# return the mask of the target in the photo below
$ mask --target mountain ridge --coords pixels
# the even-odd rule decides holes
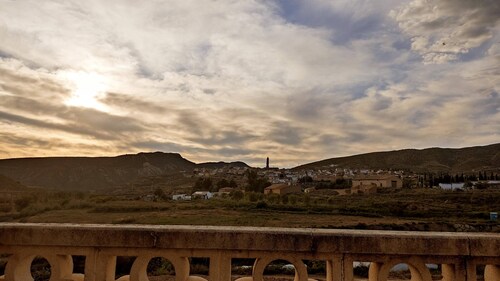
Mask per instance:
[[[189,172],[196,168],[248,167],[246,163],[240,161],[230,162],[215,162],[195,163],[184,158],[178,153],[155,152],[142,152],[135,154],[126,154],[115,156],[100,156],[94,157],[76,156],[32,157],[0,159],[0,175],[29,187],[36,187],[51,188],[78,191],[95,191],[128,186],[142,179],[153,176],[167,175],[184,171]]]
[[[27,186],[54,188],[70,190],[99,190],[126,185],[142,177],[166,174],[186,170],[193,170],[196,164],[184,158],[179,153],[170,153],[156,152],[146,153],[142,152],[137,154],[128,154],[111,157],[34,157],[21,158],[0,159],[0,173]]]
[[[454,173],[496,169],[500,169],[500,143],[487,145],[459,148],[442,148],[436,147],[421,149],[406,149],[390,151],[373,152],[342,157],[330,158],[305,164],[292,168],[293,170],[312,169],[334,165],[347,168],[353,168],[407,170],[415,172],[432,172],[436,173],[443,172]]]
[[[246,163],[240,161],[230,162],[215,162],[195,163],[184,158],[178,153],[152,152],[143,152],[135,154],[127,154],[116,156],[92,157],[35,157],[0,159],[0,174],[28,187],[37,187],[52,188],[77,191],[95,191],[128,186],[141,179],[153,176],[167,175],[182,172],[191,172],[196,168],[249,167]],[[425,172],[438,173],[454,173],[478,171],[500,171],[500,143],[490,145],[459,148],[440,148],[436,147],[421,149],[407,149],[392,151],[375,152],[335,158],[331,158],[304,164],[291,169],[293,170],[312,169],[335,166],[347,168],[398,170],[406,170],[421,173]]]

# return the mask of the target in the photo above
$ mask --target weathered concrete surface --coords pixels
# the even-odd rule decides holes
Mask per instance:
[[[241,227],[183,226],[121,225],[38,224],[0,223],[0,245],[18,245],[100,247],[157,248],[166,249],[206,249],[280,251],[340,253],[377,254],[417,254],[485,256],[495,257],[499,255],[500,243],[500,234],[489,233],[485,234],[471,233],[419,232],[356,230],[333,230]]]
[[[391,268],[397,263],[407,263],[410,269],[413,281],[432,281],[430,273],[425,264],[430,263],[442,264],[443,281],[476,281],[476,265],[485,264],[485,281],[500,281],[500,234],[379,231],[361,230],[335,230],[234,227],[188,226],[112,225],[41,224],[0,223],[0,254],[8,254],[5,281],[32,281],[29,269],[33,258],[38,255],[45,257],[52,267],[51,281],[115,281],[116,256],[136,256],[130,274],[119,280],[148,281],[146,270],[148,262],[154,257],[161,256],[168,258],[175,267],[176,281],[205,280],[189,274],[189,257],[208,257],[210,261],[209,281],[231,281],[231,259],[236,258],[255,258],[252,277],[244,277],[245,280],[262,281],[264,269],[272,260],[281,259],[289,261],[296,269],[295,281],[307,281],[309,277],[302,260],[317,259],[326,261],[327,281],[353,281],[353,261],[371,261],[369,281],[385,281]],[[84,276],[72,273],[72,255],[86,256]]]

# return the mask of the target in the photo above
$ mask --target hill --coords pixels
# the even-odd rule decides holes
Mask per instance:
[[[294,170],[309,169],[316,169],[333,165],[345,168],[388,169],[399,170],[405,170],[417,172],[442,172],[455,173],[477,171],[487,171],[500,169],[500,143],[490,145],[455,149],[445,148],[431,148],[419,150],[415,149],[407,149],[394,151],[376,152],[345,157],[333,158],[302,165],[294,168]]]
[[[237,162],[209,162],[201,163],[197,164],[197,168],[217,169],[227,167],[243,167],[241,168],[250,167],[246,163],[239,161],[235,161]]]
[[[12,179],[0,174],[0,192],[5,191],[27,191],[29,188],[14,180],[12,180]]]
[[[161,175],[178,172],[184,170],[189,171],[196,167],[195,163],[185,159],[180,154],[172,153],[153,152],[155,153],[142,153],[131,155],[124,155],[113,157],[55,157],[0,159],[0,173],[27,186],[31,186],[85,191],[90,190],[99,190],[124,186],[144,177]]]

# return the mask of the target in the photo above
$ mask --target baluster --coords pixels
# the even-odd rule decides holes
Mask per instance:
[[[36,255],[25,255],[15,254],[10,257],[5,270],[5,281],[33,281],[31,274],[31,264]]]
[[[190,272],[190,266],[189,259],[186,257],[173,257],[169,259],[170,261],[173,265],[175,269],[175,280],[178,281],[184,281],[188,280]]]
[[[51,266],[51,276],[49,281],[72,280],[73,268],[73,261],[71,255],[47,255],[46,258]]]
[[[115,281],[116,261],[117,257],[115,256],[104,253],[97,249],[93,249],[90,254],[86,256],[85,264],[85,268],[84,281]]]
[[[353,276],[353,259],[344,255],[340,255],[338,256],[334,256],[334,260],[326,260],[326,269],[327,281],[352,281],[354,277]]]
[[[466,280],[469,281],[477,281],[476,265],[474,261],[470,260],[467,260],[466,263]]]
[[[231,281],[231,257],[226,254],[222,251],[218,251],[215,255],[210,257],[209,280],[212,281]]]
[[[265,267],[273,261],[277,259],[273,257],[267,257],[263,258],[257,258],[254,265],[253,270],[252,276],[254,281],[263,281],[263,274]],[[294,281],[308,281],[308,277],[307,270],[302,260],[295,258],[291,258],[287,257],[285,259],[294,265],[295,269],[295,274]]]
[[[500,280],[500,266],[496,265],[487,265],[485,266],[484,277],[484,281],[496,281]]]
[[[441,281],[455,281],[456,277],[455,270],[455,266],[452,264],[442,264],[441,266],[442,276],[443,276]]]
[[[382,267],[383,263],[377,262],[371,262],[369,268],[368,281],[378,281],[378,277]]]
[[[147,268],[150,261],[153,257],[154,256],[140,256],[136,258],[132,266],[130,273],[130,281],[149,281],[149,279],[147,275]]]

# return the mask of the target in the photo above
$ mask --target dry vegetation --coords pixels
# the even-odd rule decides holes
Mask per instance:
[[[464,191],[446,191],[431,189],[419,189],[368,195],[326,196],[320,195],[262,196],[262,194],[248,193],[242,198],[238,200],[229,197],[179,202],[161,199],[155,202],[145,201],[138,196],[131,198],[124,196],[93,195],[82,193],[73,193],[42,191],[17,195],[13,207],[4,203],[0,211],[0,221],[80,223],[106,223],[215,225],[254,226],[335,228],[381,229],[433,231],[499,231],[498,223],[489,221],[489,212],[500,210],[500,190],[495,189]]]
[[[238,200],[230,197],[179,202],[162,199],[154,202],[148,202],[135,195],[133,197],[47,191],[39,190],[17,194],[12,206],[0,210],[0,221],[19,222],[97,223],[130,224],[171,224],[293,227],[375,229],[434,231],[487,231],[500,232],[499,223],[489,221],[489,211],[500,210],[500,190],[494,189],[463,191],[446,191],[431,189],[419,189],[368,195],[351,195],[343,196],[315,195],[267,196],[250,192]],[[152,262],[149,269],[151,281],[173,280],[174,269],[165,261]],[[271,264],[267,270],[266,281],[287,281],[293,279],[293,272],[287,272],[280,269],[282,264]],[[39,260],[31,267],[36,281],[48,280],[51,271],[44,260]],[[323,263],[309,261],[308,268],[310,274],[317,280],[326,280]],[[205,276],[209,270],[205,260],[192,260],[191,272],[196,275]],[[117,276],[127,274],[133,259],[125,258],[117,263]],[[247,268],[243,269],[236,264],[233,267],[233,280],[238,277],[251,275]],[[390,280],[408,280],[410,276],[408,272],[393,272]],[[367,268],[355,268],[356,280],[366,280]],[[0,255],[0,276],[4,269],[6,258]],[[434,272],[435,280],[440,280],[439,272]],[[76,256],[75,264],[82,264]]]

